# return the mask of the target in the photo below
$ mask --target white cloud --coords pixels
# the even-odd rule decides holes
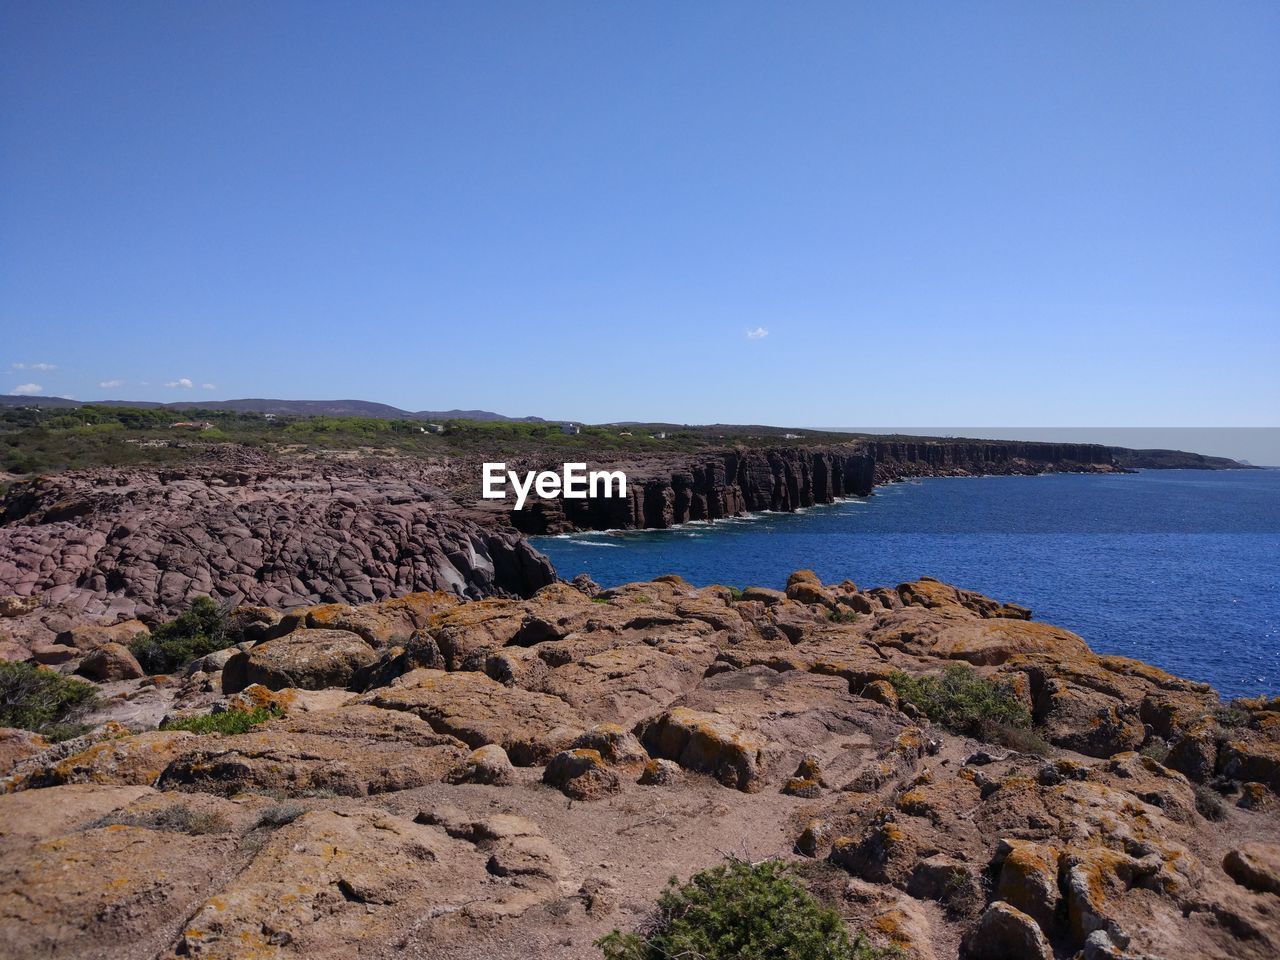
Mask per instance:
[[[747,330],[746,333],[746,337],[751,340],[758,340],[768,336],[769,332],[767,329],[761,326],[757,326],[756,328]]]
[[[29,369],[35,371],[48,372],[56,370],[57,365],[45,362],[40,362],[28,364],[21,362],[15,362],[11,365],[14,370],[24,370]]]
[[[212,383],[202,383],[202,389],[210,391],[217,389],[216,385]]]
[[[191,389],[194,385],[192,379],[183,377],[173,381],[166,382],[165,385],[168,388],[174,388]]]
[[[119,379],[111,379],[99,382],[97,386],[101,389],[114,389],[123,386],[124,381]]]
[[[33,383],[25,383],[14,387],[12,393],[16,395],[35,395],[43,392],[43,386]]]

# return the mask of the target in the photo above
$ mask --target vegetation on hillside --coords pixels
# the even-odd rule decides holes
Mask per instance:
[[[487,456],[512,457],[549,453],[569,459],[575,454],[679,452],[718,446],[835,443],[851,440],[848,435],[806,431],[798,437],[781,428],[759,426],[581,425],[579,433],[565,433],[560,422],[445,420],[443,433],[431,433],[425,420],[346,416],[271,415],[217,409],[135,408],[88,404],[79,407],[42,409],[34,404],[29,407],[0,407],[0,469],[19,474],[47,473],[82,467],[178,463],[230,444],[283,454],[319,454],[338,451],[417,457]],[[175,427],[175,423],[209,424],[209,428]]]
[[[891,674],[890,681],[902,701],[909,703],[932,720],[954,732],[1000,743],[1025,752],[1044,753],[1048,747],[1033,731],[1033,717],[1010,684],[984,678],[969,666],[950,665],[939,675],[912,676],[898,670]]]
[[[735,861],[697,874],[682,886],[673,878],[659,899],[657,916],[647,933],[624,933],[616,930],[597,942],[606,960],[669,960],[678,956],[703,960],[874,960],[893,956],[897,953],[874,948],[861,936],[851,939],[839,914],[821,905],[797,880],[785,864],[773,860],[754,865]]]

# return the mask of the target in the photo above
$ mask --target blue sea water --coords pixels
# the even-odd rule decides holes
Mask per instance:
[[[1225,697],[1280,693],[1280,470],[1218,472],[1177,470],[1120,475],[1074,475],[926,479],[880,487],[873,495],[792,514],[767,513],[662,531],[630,531],[533,538],[564,578],[584,571],[605,587],[675,572],[698,586],[714,583],[781,587],[792,570],[811,567],[826,582],[852,579],[861,586],[893,585],[925,575],[1032,608],[1035,618],[1075,630],[1097,651],[1138,658],[1180,675],[1212,683]]]

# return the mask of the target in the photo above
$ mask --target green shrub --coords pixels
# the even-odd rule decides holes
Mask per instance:
[[[225,832],[231,828],[227,818],[220,813],[201,813],[181,804],[176,804],[137,813],[119,812],[106,815],[90,824],[90,829],[116,825],[123,825],[161,831],[199,835]]]
[[[668,960],[679,957],[701,960],[874,960],[896,954],[872,948],[861,935],[851,940],[838,913],[820,905],[779,861],[767,861],[756,866],[737,861],[699,873],[682,886],[672,879],[658,901],[658,916],[648,935],[615,931],[596,942],[607,960]]]
[[[1251,716],[1248,711],[1233,705],[1228,705],[1215,708],[1214,717],[1218,724],[1225,728],[1237,728],[1250,726]]]
[[[159,626],[148,635],[138,637],[130,643],[130,650],[149,674],[169,673],[197,658],[232,645],[236,640],[226,629],[226,612],[208,597],[197,597],[187,611],[175,619]]]
[[[281,716],[279,709],[259,707],[250,711],[240,710],[230,710],[185,718],[161,724],[160,730],[181,730],[199,734],[216,733],[230,735],[247,733],[256,726],[270,719]]]
[[[1032,716],[1009,684],[983,678],[970,667],[952,665],[945,668],[942,674],[914,677],[897,670],[889,678],[901,700],[910,703],[932,720],[955,732],[1001,743],[1027,752],[1042,753],[1048,750],[1047,744],[1031,732]]]
[[[858,612],[846,607],[828,610],[827,619],[832,622],[837,623],[852,623],[858,620],[859,616]]]
[[[64,676],[30,663],[0,661],[0,727],[16,727],[41,733],[54,739],[63,739],[83,732],[83,728],[71,722],[91,708],[97,702],[97,689],[93,684]]]

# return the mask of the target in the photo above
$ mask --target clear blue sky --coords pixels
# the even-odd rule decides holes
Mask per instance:
[[[414,409],[473,407],[552,417],[795,424],[1276,425],[1280,385],[1280,5],[1273,2],[851,3],[66,3],[0,3],[0,392],[170,400],[253,396],[374,399]]]

